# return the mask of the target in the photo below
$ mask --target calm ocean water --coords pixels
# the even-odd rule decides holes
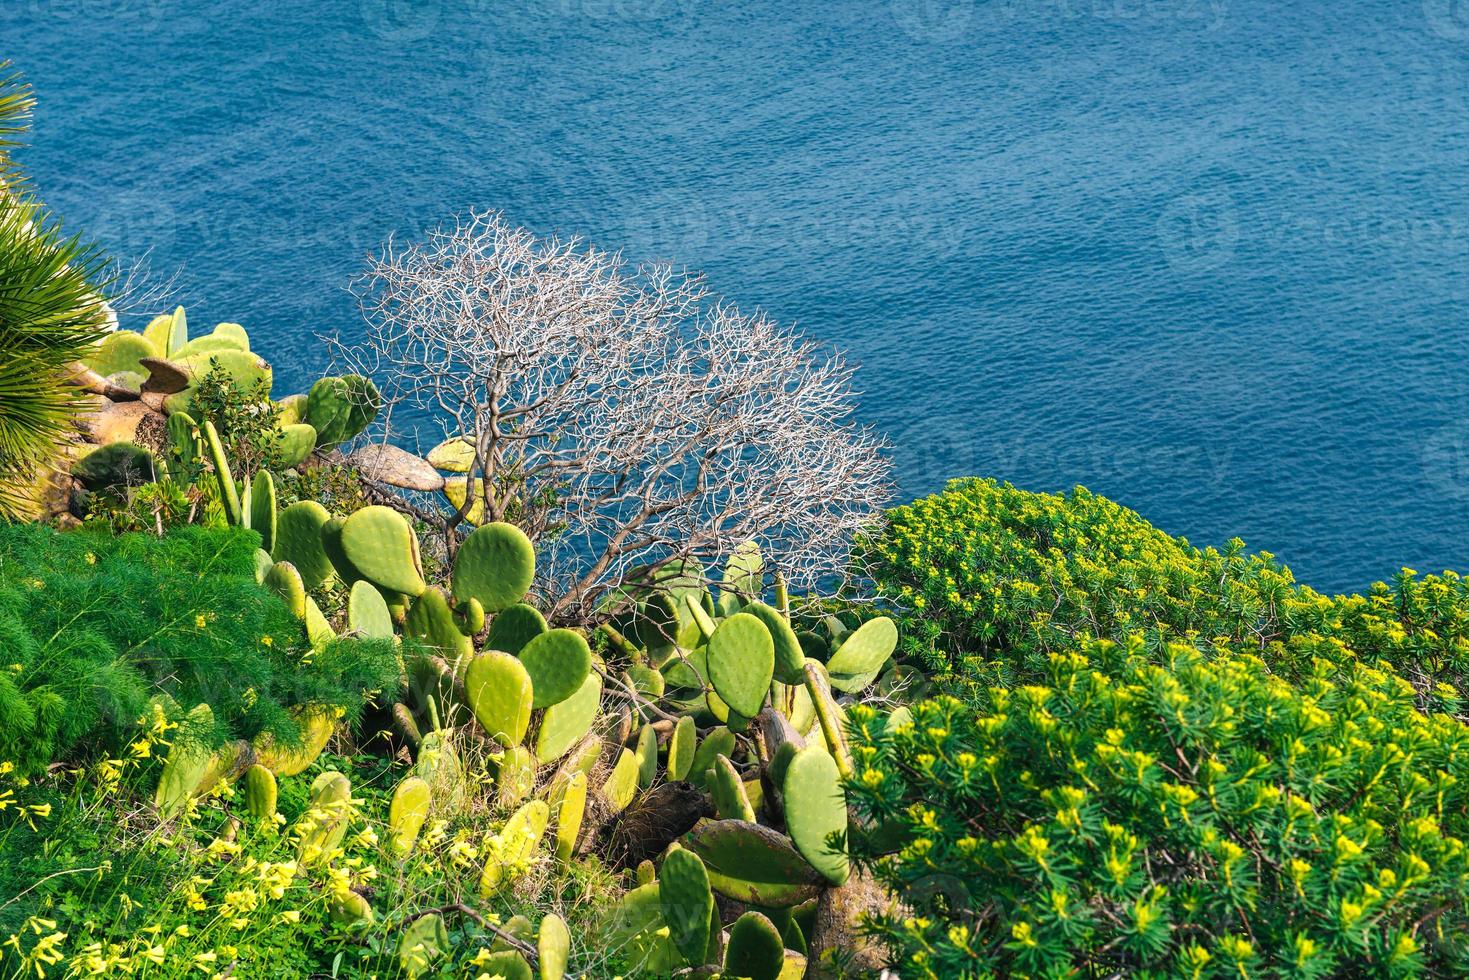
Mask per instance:
[[[846,348],[859,364],[865,417],[894,439],[903,497],[930,492],[951,476],[983,473],[1039,490],[1086,484],[1203,545],[1240,535],[1324,590],[1356,589],[1403,566],[1469,568],[1469,82],[1469,7],[1449,0],[1300,0],[869,0],[814,4],[677,0],[396,0],[184,3],[171,0],[6,0],[0,7],[0,53],[23,69],[42,97],[27,163],[49,203],[125,258],[150,252],[154,271],[179,272],[178,296],[197,323],[238,319],[277,366],[278,392],[297,387],[323,366],[314,331],[352,330],[359,317],[344,286],[388,233],[412,234],[468,206],[495,207],[529,227],[580,234],[637,259],[669,259],[706,272],[716,289]]]

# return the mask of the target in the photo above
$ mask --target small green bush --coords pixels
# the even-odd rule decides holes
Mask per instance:
[[[345,641],[305,658],[302,628],[283,603],[255,583],[253,572],[258,535],[236,529],[182,528],[161,538],[140,534],[62,533],[37,525],[0,526],[0,757],[29,773],[89,743],[107,750],[126,740],[154,696],[168,694],[184,709],[205,701],[212,706],[219,729],[215,737],[249,737],[266,730],[290,744],[300,736],[286,709],[296,704],[332,704],[354,716],[363,706],[366,691],[396,688],[398,667],[390,645]]]
[[[1050,655],[1040,683],[970,691],[971,704],[948,697],[914,705],[911,723],[892,726],[869,707],[850,711],[857,770],[848,797],[879,829],[856,837],[852,848],[903,901],[905,910],[869,920],[870,929],[887,942],[904,977],[1464,975],[1469,966],[1469,729],[1452,717],[1418,711],[1413,687],[1396,675],[1349,659],[1315,660],[1297,684],[1288,683],[1248,652],[1170,644],[1150,648],[1136,636],[1121,645],[1102,640]]]

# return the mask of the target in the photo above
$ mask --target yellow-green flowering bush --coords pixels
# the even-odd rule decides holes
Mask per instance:
[[[908,655],[941,670],[963,666],[963,673],[1014,683],[1040,676],[1051,653],[1072,650],[1090,638],[1124,639],[1133,633],[1193,644],[1206,653],[1217,640],[1254,651],[1289,677],[1316,659],[1374,661],[1411,680],[1424,708],[1455,710],[1469,686],[1469,584],[1453,573],[1419,578],[1411,569],[1361,595],[1326,597],[1302,585],[1267,552],[1249,554],[1239,539],[1222,549],[1198,548],[1154,528],[1134,512],[1079,487],[1064,495],[1027,492],[992,480],[968,479],[951,482],[946,491],[891,510],[883,526],[860,543],[859,558],[880,596],[899,607],[901,637]]]
[[[1186,643],[1149,646],[1135,637],[1051,654],[1035,683],[970,692],[969,702],[947,697],[914,705],[908,724],[859,707],[850,712],[856,767],[848,797],[873,823],[852,844],[905,905],[902,911],[870,920],[869,927],[889,944],[903,976],[1171,976],[1198,977],[1464,975],[1469,966],[1469,729],[1451,716],[1421,712],[1411,685],[1393,673],[1349,660],[1315,660],[1295,684],[1285,681],[1249,651],[1220,647],[1207,656]]]

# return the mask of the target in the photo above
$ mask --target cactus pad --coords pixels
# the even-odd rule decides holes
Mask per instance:
[[[278,790],[276,779],[270,770],[258,764],[254,764],[247,769],[243,777],[244,793],[248,811],[254,819],[265,824],[273,821],[276,811]]]
[[[249,526],[261,536],[261,548],[268,552],[273,550],[277,529],[277,518],[276,495],[273,478],[267,470],[260,470],[251,483]]]
[[[514,603],[498,613],[491,622],[489,632],[485,641],[486,648],[516,655],[534,638],[547,631],[548,627],[542,613],[526,603]]]
[[[419,596],[426,588],[420,569],[417,536],[402,515],[386,506],[373,505],[358,510],[347,519],[341,530],[341,543],[343,551],[352,565],[360,574],[384,589],[413,596]]]
[[[293,564],[287,561],[277,561],[272,564],[263,577],[263,585],[279,596],[298,619],[304,620],[306,615],[306,593],[304,584],[300,575]]]
[[[785,684],[799,684],[803,682],[802,666],[805,658],[801,645],[787,618],[774,608],[762,602],[754,601],[746,605],[744,611],[759,618],[771,634],[775,650],[774,677]]]
[[[721,623],[709,641],[709,661],[710,681],[722,700],[743,717],[752,718],[759,713],[772,679],[775,659],[774,642],[770,632],[759,618],[749,613],[738,613]]]
[[[182,811],[199,787],[209,768],[214,754],[209,746],[198,738],[201,730],[212,728],[215,719],[209,704],[200,703],[188,712],[182,729],[170,747],[155,794],[155,803],[164,819],[170,819]]]
[[[744,784],[739,774],[727,756],[720,754],[715,757],[713,765],[706,771],[706,783],[720,819],[735,819],[755,823],[757,816],[746,794]]]
[[[825,663],[831,686],[839,691],[854,693],[868,686],[881,670],[895,649],[898,639],[898,631],[892,620],[885,616],[879,616],[864,623],[846,637]]]
[[[465,699],[484,732],[502,745],[516,745],[523,739],[529,723],[533,696],[531,676],[518,658],[496,651],[484,651],[473,658],[464,672]]]
[[[512,883],[534,853],[546,829],[550,813],[548,804],[542,800],[530,800],[512,814],[497,836],[497,841],[487,841],[482,851],[488,855],[479,883],[479,891],[483,898],[493,894],[501,888]]]
[[[724,964],[725,975],[753,980],[779,980],[785,961],[784,944],[779,932],[769,918],[759,912],[747,911],[731,926]]]
[[[634,754],[626,749],[622,749],[616,764],[600,790],[600,795],[612,813],[619,813],[629,805],[638,791],[638,766]]]
[[[477,598],[488,613],[497,613],[517,602],[523,597],[534,579],[535,567],[534,549],[529,539],[519,528],[505,522],[494,522],[476,528],[462,543],[457,554],[452,575],[452,592],[460,599]]]
[[[848,824],[845,798],[836,762],[823,746],[813,745],[797,751],[786,767],[782,783],[783,800],[787,827],[796,848],[809,863],[833,885],[842,885],[850,874],[846,849],[834,850],[826,842],[831,833],[845,833]]]
[[[414,600],[408,611],[404,626],[404,635],[418,640],[426,645],[437,649],[448,663],[455,664],[473,655],[473,641],[461,630],[461,625],[450,606],[447,593],[435,586],[426,589]]]
[[[704,787],[707,772],[713,765],[718,755],[733,756],[737,739],[734,734],[728,727],[720,726],[711,730],[700,742],[694,754],[687,778],[693,785]]]
[[[584,817],[588,791],[588,781],[585,773],[577,772],[568,780],[562,799],[557,809],[556,822],[556,849],[555,853],[557,865],[563,870],[569,866]]]
[[[322,378],[313,385],[308,395],[306,420],[317,430],[317,442],[321,448],[328,449],[348,441],[364,431],[376,416],[381,404],[381,397],[376,387],[370,380],[358,375]]]
[[[297,466],[304,462],[317,446],[317,432],[311,425],[303,423],[280,424],[280,436],[278,446],[278,461],[280,466],[288,468]]]
[[[429,815],[431,800],[431,788],[427,782],[417,776],[409,776],[400,782],[394,791],[390,805],[388,821],[393,849],[400,856],[406,855],[412,848]]]
[[[359,580],[353,584],[349,594],[347,610],[349,628],[364,637],[388,639],[395,635],[391,615],[386,602],[379,591],[370,582]]]
[[[314,590],[333,577],[334,569],[323,547],[322,528],[330,519],[330,515],[322,505],[314,501],[305,500],[289,505],[279,515],[272,557],[278,562],[287,561],[296,567],[308,591]]]
[[[691,851],[674,845],[663,862],[659,879],[661,912],[669,930],[669,937],[689,965],[702,965],[709,943],[712,912],[715,902],[703,861]]]
[[[666,769],[669,780],[683,780],[689,776],[693,764],[696,747],[697,731],[694,719],[688,716],[681,716],[676,724],[673,734],[668,743]]]
[[[542,919],[539,927],[537,941],[540,980],[563,980],[569,959],[570,951],[570,937],[569,930],[564,920],[556,913],[547,913]]]
[[[577,631],[562,628],[552,630],[535,638],[522,649],[519,656],[533,683],[533,708],[544,708],[559,703],[574,694],[583,684],[591,668],[591,652],[585,638]]]
[[[602,693],[602,681],[599,675],[589,672],[582,685],[571,697],[546,709],[542,717],[536,740],[536,758],[542,765],[556,760],[584,737],[597,717]]]
[[[802,857],[784,835],[758,824],[735,820],[701,821],[681,842],[704,860],[713,890],[733,900],[772,908],[786,908],[815,897],[825,884],[824,880]]]

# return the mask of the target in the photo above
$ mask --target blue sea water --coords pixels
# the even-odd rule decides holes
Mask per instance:
[[[148,253],[155,273],[178,273],[177,296],[197,324],[237,319],[277,367],[278,391],[297,388],[325,366],[312,334],[360,323],[347,283],[387,234],[413,235],[466,207],[502,208],[515,222],[705,271],[715,289],[845,348],[859,365],[864,417],[892,438],[903,498],[936,490],[948,477],[983,473],[1039,490],[1085,484],[1202,545],[1241,535],[1323,590],[1357,589],[1398,569],[1469,568],[1469,280],[1469,9],[1451,0],[849,0],[808,4],[682,0],[370,0],[314,3],[279,0],[6,0],[0,7],[0,55],[23,69],[41,98],[26,163],[49,204],[125,259]]]

